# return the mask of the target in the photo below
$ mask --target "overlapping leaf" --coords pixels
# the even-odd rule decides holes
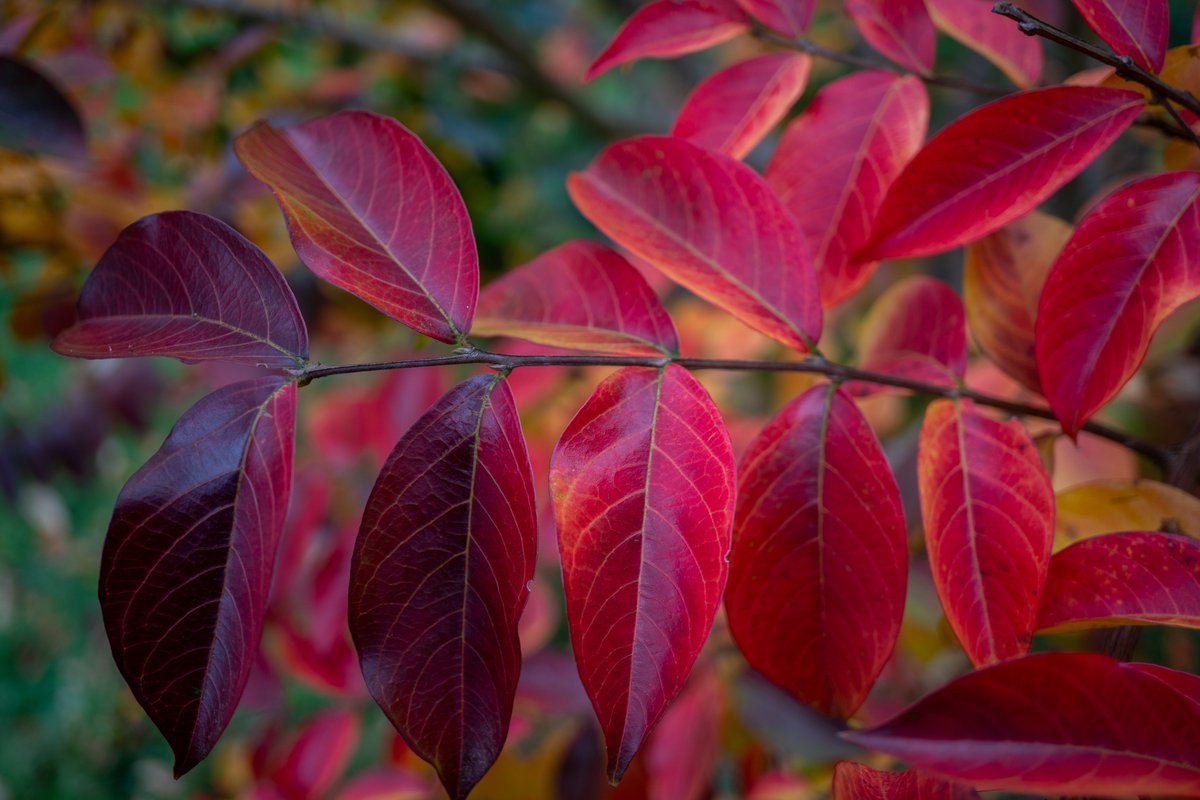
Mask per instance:
[[[203,398],[179,420],[158,452],[128,481],[118,498],[102,554],[99,595],[105,626],[117,666],[136,698],[175,751],[175,775],[186,773],[207,755],[231,718],[250,675],[259,644],[279,533],[287,510],[291,476],[295,401],[295,384],[271,377],[230,385]]]
[[[609,44],[588,69],[585,79],[591,80],[616,65],[645,57],[670,58],[703,49],[731,39],[749,30],[749,20],[734,0],[653,0],[640,8],[623,24]]]
[[[77,323],[58,335],[51,345],[60,354],[85,358],[171,356],[188,362],[218,360],[292,368],[304,362],[308,351],[307,331],[293,296],[282,276],[260,250],[220,220],[196,212],[176,211],[149,215],[125,228],[89,276],[80,294]]]
[[[644,136],[611,144],[582,172],[573,173],[568,180],[569,193],[580,211],[614,240],[699,295],[721,307],[759,331],[799,350],[809,350],[821,335],[822,319],[814,271],[801,229],[764,180],[744,164],[676,138]]]
[[[1142,363],[1156,328],[1174,311],[1200,294],[1200,172],[1173,172],[1139,180],[1105,197],[1084,217],[1050,271],[1039,302],[1036,338],[1038,368],[1045,395],[1067,434],[1075,434],[1089,417],[1115,396]]]
[[[928,407],[920,436],[918,478],[927,549],[937,592],[952,628],[973,663],[980,665],[1018,656],[1028,651],[1050,556],[1054,521],[1054,500],[1051,485],[1031,439],[1017,420],[1000,423],[982,416],[970,401],[938,400]]]
[[[721,417],[702,386],[685,370],[672,364],[664,369],[624,368],[603,382],[569,425],[552,454],[550,484],[561,554],[568,623],[578,670],[605,734],[610,779],[618,780],[674,696],[679,692],[711,628],[726,580],[734,497],[734,470],[731,446]]]
[[[1172,486],[1147,479],[1142,479],[1132,483],[1109,481],[1092,482],[1068,488],[1057,494],[1054,550],[1058,551],[1080,540],[1108,533],[1142,530],[1185,534],[1200,540],[1200,498]]]
[[[846,0],[845,11],[852,18],[863,37],[873,48],[901,66],[920,74],[932,73],[935,56],[936,32],[923,0]]]
[[[906,528],[898,489],[881,448],[867,421],[848,396],[829,385],[815,386],[787,405],[749,446],[740,469],[729,584],[725,598],[731,632],[750,665],[804,703],[832,716],[847,718],[859,707],[893,650],[903,613],[907,572]]]
[[[1040,82],[1043,68],[1043,53],[1039,38],[1024,34],[1013,21],[991,12],[992,0],[926,0],[926,4],[934,22],[939,29],[989,60],[1020,88],[1030,88]]]
[[[421,333],[444,342],[456,342],[470,329],[478,291],[478,259],[470,223],[464,204],[449,175],[418,137],[394,120],[364,111],[346,111],[279,130],[262,121],[234,140],[235,153],[249,172],[272,189],[287,219],[292,242],[303,263],[318,276],[354,294],[390,316]]]
[[[939,132],[912,160],[892,184],[879,210],[871,241],[858,256],[861,260],[938,253],[983,236],[1025,215],[1083,169],[1130,124],[1144,105],[1140,94],[1128,90],[1083,86],[1061,86],[1018,93],[995,101],[966,114]]]
[[[1158,72],[1163,66],[1169,31],[1169,12],[1167,0],[1073,0],[1074,4],[1090,27],[1119,55],[1128,56],[1138,65],[1151,72]]]
[[[979,797],[971,788],[941,780],[930,775],[913,770],[898,772],[879,771],[864,765],[846,761],[835,764],[832,785],[831,800],[970,800]]]
[[[891,183],[922,145],[928,124],[930,101],[920,80],[880,71],[863,71],[838,80],[822,88],[807,109],[788,126],[765,172],[766,179],[798,220],[817,269],[822,305],[833,308],[856,292],[874,271],[877,263],[854,261],[850,256],[867,242],[875,216]]]
[[[63,158],[82,159],[87,155],[86,135],[83,122],[77,110],[63,92],[34,66],[20,59],[0,54],[0,147],[31,153],[43,153]]]
[[[507,735],[521,663],[517,624],[528,596],[535,563],[536,515],[531,466],[508,384],[496,376],[477,376],[448,391],[399,441],[384,466],[367,503],[353,561],[350,602],[351,630],[370,693],[416,754],[433,763],[451,798],[464,798],[497,758]]]
[[[815,5],[815,0],[737,0],[738,4],[749,14],[776,31],[790,37],[798,37],[807,29],[811,21]]]

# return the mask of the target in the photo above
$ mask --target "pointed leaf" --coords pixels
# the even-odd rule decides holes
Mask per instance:
[[[1169,12],[1167,0],[1073,0],[1074,4],[1090,27],[1119,55],[1128,56],[1138,65],[1151,72],[1158,72],[1163,66],[1169,31]]]
[[[618,142],[605,149],[584,172],[571,174],[567,186],[575,205],[603,232],[686,287],[765,334],[798,350],[808,350],[819,339],[822,321],[814,271],[798,225],[763,179],[742,163],[676,138],[645,136]]]
[[[368,500],[354,554],[350,602],[351,630],[370,693],[415,753],[434,765],[451,798],[464,798],[497,758],[507,736],[521,661],[517,624],[528,596],[535,563],[536,514],[530,462],[510,389],[497,375],[471,377],[447,393],[400,439],[384,466]]]
[[[1100,654],[1042,653],[968,673],[922,699],[894,719],[877,727],[845,735],[859,745],[895,756],[917,767],[987,789],[1003,789],[1027,794],[1124,796],[1135,795],[1200,796],[1200,709],[1159,678]]]
[[[1017,420],[1000,423],[980,415],[970,401],[938,400],[928,407],[920,436],[918,471],[921,506],[928,554],[938,595],[954,632],[974,664],[981,665],[1021,655],[1028,651],[1051,550],[1054,514],[1052,487],[1031,439]]]
[[[895,480],[873,431],[850,397],[829,385],[817,385],[791,402],[768,424],[747,450],[739,470],[738,499],[726,608],[732,635],[752,667],[801,701],[826,714],[846,719],[859,707],[892,652],[900,628],[907,576],[907,542],[903,510]]]
[[[797,219],[812,252],[817,271],[822,303],[828,309],[851,297],[872,274],[878,262],[856,262],[849,257],[867,242],[878,210],[891,183],[924,142],[929,116],[929,101],[925,88],[916,77],[900,77],[884,71],[861,71],[824,86],[806,110],[788,126],[766,170],[765,177]]]
[[[292,368],[304,362],[308,352],[307,332],[291,290],[278,271],[258,248],[220,220],[196,212],[176,211],[149,215],[126,227],[89,276],[80,294],[77,323],[58,335],[51,345],[60,354],[84,358],[171,356],[187,362],[218,360]]]
[[[1104,198],[1084,217],[1050,271],[1040,298],[1036,331],[1037,361],[1046,397],[1067,434],[1075,434],[1089,417],[1115,396],[1142,363],[1155,330],[1171,313],[1200,294],[1200,172],[1175,172],[1136,181]]]
[[[698,671],[669,709],[647,744],[645,762],[649,798],[671,798],[675,800],[703,800],[709,796],[721,750],[721,722],[724,700],[721,684],[711,670]]]
[[[734,495],[734,470],[731,446],[722,418],[704,389],[686,370],[672,364],[664,369],[625,368],[605,380],[571,422],[552,456],[550,482],[561,555],[568,624],[578,671],[606,736],[609,779],[619,780],[639,747],[683,685],[713,623],[726,578]]]
[[[979,797],[971,788],[941,780],[935,777],[913,770],[898,772],[879,771],[864,765],[846,761],[836,763],[833,776],[831,800],[972,800]]]
[[[393,119],[362,111],[346,111],[279,130],[262,121],[235,139],[234,150],[247,171],[272,189],[288,222],[292,243],[304,264],[321,278],[352,293],[416,331],[444,342],[455,342],[469,331],[478,292],[478,259],[469,218],[461,198],[449,175],[419,138]]]
[[[870,243],[857,257],[861,259],[925,255],[942,252],[995,231],[1032,210],[1090,163],[1132,122],[1144,104],[1139,94],[1125,90],[1080,86],[1061,86],[1012,94],[972,111],[944,128],[915,156],[891,186],[879,212]]]
[[[783,118],[804,92],[811,66],[811,57],[801,54],[780,52],[767,54],[740,62],[708,77],[688,95],[671,130],[672,135],[739,159],[748,154]]]
[[[117,666],[136,698],[174,750],[176,777],[188,771],[207,755],[230,720],[251,672],[259,644],[278,538],[287,508],[291,477],[296,385],[273,376],[227,386],[203,398],[179,420],[158,452],[128,481],[118,498],[102,554],[99,595],[105,626]]]
[[[992,0],[925,0],[928,10],[936,26],[945,33],[990,61],[1018,87],[1027,89],[1041,82],[1043,64],[1042,45],[1037,37],[1026,35],[1010,20],[991,12]]]
[[[749,30],[749,21],[734,0],[655,0],[641,7],[623,24],[609,44],[587,71],[584,80],[591,80],[616,65],[646,57],[669,58],[704,49],[729,40]]]
[[[789,37],[798,37],[809,27],[815,6],[815,0],[737,0],[738,4],[748,13],[770,28]]]
[[[0,55],[0,147],[30,153],[43,153],[68,159],[82,159],[87,157],[86,135],[83,122],[78,112],[66,95],[38,69],[23,60],[7,55]]]
[[[1077,541],[1108,533],[1133,530],[1160,531],[1183,534],[1200,539],[1200,498],[1169,485],[1146,479],[1141,479],[1132,483],[1111,481],[1092,482],[1068,488],[1057,495],[1054,548],[1056,552]]]
[[[847,0],[845,5],[846,13],[852,18],[861,34],[870,46],[899,65],[920,74],[932,73],[935,57],[936,31],[923,0]]]
[[[489,284],[481,294],[473,331],[478,335],[514,336],[550,346],[636,355],[661,355],[678,351],[679,345],[674,326],[657,296],[639,272],[623,256],[598,242],[575,240],[555,248]]]

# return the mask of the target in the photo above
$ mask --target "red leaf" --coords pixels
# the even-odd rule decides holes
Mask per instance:
[[[831,800],[973,800],[979,796],[968,787],[947,782],[914,770],[899,772],[879,771],[864,765],[846,761],[836,763],[833,776]]]
[[[270,780],[288,797],[310,798],[325,794],[345,771],[357,745],[361,728],[358,714],[347,710],[332,710],[319,713],[306,721],[299,733],[293,737],[287,748],[286,755],[271,769]]]
[[[724,702],[721,685],[712,671],[698,671],[663,717],[646,747],[647,798],[670,798],[674,800],[700,800],[707,799],[720,752],[721,720]]]
[[[1125,532],[1084,539],[1052,556],[1037,623],[1038,630],[1134,624],[1159,624],[1200,628],[1200,542],[1185,536],[1151,532]]]
[[[307,332],[294,298],[282,276],[260,250],[227,225],[202,213],[179,211],[149,215],[125,228],[88,277],[79,298],[78,323],[58,335],[51,346],[62,355],[86,358],[103,358],[164,355],[187,361],[224,360],[277,367],[295,367],[307,358]]]
[[[343,787],[337,795],[338,800],[427,800],[434,795],[435,789],[423,778],[405,771],[396,769],[376,769],[360,773]]]
[[[1026,214],[1082,170],[1130,124],[1145,104],[1140,94],[1126,90],[1081,86],[1063,86],[1017,93],[977,108],[941,130],[912,160],[892,184],[878,214],[871,240],[858,259],[926,255],[941,252],[990,233]]]
[[[689,94],[671,130],[672,135],[738,159],[748,154],[784,117],[803,92],[810,72],[811,59],[806,55],[778,51],[740,62],[708,77]]]
[[[798,37],[809,27],[815,6],[815,0],[737,0],[738,4],[748,13],[769,27],[789,37]]]
[[[1054,517],[1054,494],[1033,442],[1017,420],[1000,423],[981,416],[970,401],[938,400],[928,407],[921,432],[918,459],[919,490],[928,554],[938,595],[954,632],[974,664],[981,665],[1021,655],[1028,652],[1051,551]]]
[[[295,401],[295,384],[276,378],[262,378],[228,386],[203,398],[179,420],[158,452],[131,478],[119,495],[103,550],[100,574],[100,603],[115,662],[136,698],[171,745],[176,757],[175,775],[183,775],[207,755],[229,722],[251,672],[258,647],[279,534],[287,507],[291,476]]]
[[[733,0],[655,0],[638,9],[619,29],[610,43],[585,73],[585,80],[591,80],[616,65],[646,57],[669,58],[704,49],[729,40],[749,30],[749,21]]]
[[[1090,27],[1119,55],[1128,56],[1138,65],[1151,72],[1159,72],[1164,65],[1169,29],[1169,12],[1167,0],[1073,0],[1074,4]]]
[[[456,342],[470,329],[478,291],[478,259],[467,211],[449,175],[418,137],[393,119],[362,111],[346,111],[280,130],[262,121],[235,139],[234,150],[248,172],[271,188],[286,216],[293,245],[304,264],[318,276],[350,292],[418,332],[445,342]]]
[[[996,665],[964,675],[922,699],[888,723],[844,736],[855,743],[900,758],[916,767],[984,788],[1036,794],[1121,796],[1136,795],[1200,796],[1200,710],[1159,678],[1141,671],[1138,665],[1123,664],[1098,654],[1043,653]]]
[[[850,256],[866,243],[877,212],[890,185],[924,141],[929,117],[928,95],[919,79],[878,71],[859,72],[824,86],[803,114],[788,126],[766,170],[766,179],[795,216],[809,244],[818,273],[822,304],[829,309],[853,295],[871,275],[877,263],[852,261]]]
[[[584,172],[570,174],[567,188],[580,211],[614,240],[694,292],[736,316],[751,327],[794,348],[807,351],[820,337],[822,318],[813,269],[798,225],[763,179],[742,163],[679,139],[647,136],[618,142],[605,149]]]
[[[31,153],[42,153],[63,158],[81,160],[87,158],[87,143],[83,121],[71,101],[58,86],[33,65],[10,55],[0,55],[0,108],[4,109],[4,121],[0,128],[0,147]]]
[[[682,687],[712,625],[726,578],[734,495],[733,455],[723,420],[702,386],[684,369],[672,364],[663,369],[625,368],[604,381],[567,427],[552,456],[550,481],[561,554],[568,623],[578,670],[606,736],[610,780],[618,781],[649,732]]]
[[[1155,664],[1135,663],[1128,666],[1144,674],[1154,677],[1168,686],[1194,705],[1200,712],[1200,676],[1175,670]]]
[[[864,39],[876,50],[896,63],[919,74],[932,73],[935,57],[936,32],[923,0],[847,0],[845,7],[847,13],[853,20]]]
[[[598,242],[576,240],[556,247],[487,286],[481,295],[474,332],[486,336],[514,336],[550,346],[636,355],[660,355],[678,352],[679,346],[674,326],[657,296],[638,271],[618,253]]]
[[[416,754],[434,765],[451,798],[464,798],[496,759],[507,735],[521,662],[517,626],[534,575],[536,520],[531,468],[510,390],[498,376],[477,376],[448,391],[401,439],[383,467],[366,506],[351,568],[350,627],[370,693]]]
[[[1040,83],[1043,67],[1043,55],[1040,42],[1036,37],[1027,35],[1020,30],[1015,22],[991,12],[992,0],[926,0],[928,11],[937,27],[953,38],[986,58],[1002,71],[1014,84],[1024,90]]]
[[[801,701],[829,714],[846,719],[859,707],[892,652],[900,628],[907,576],[907,543],[903,511],[897,486],[875,434],[850,397],[829,385],[817,385],[791,402],[770,422],[746,452],[739,471],[738,500],[726,609],[732,634],[751,666]]]
[[[1200,295],[1200,204],[1200,172],[1175,172],[1136,181],[1104,198],[1085,216],[1048,274],[1039,303],[1036,337],[1038,367],[1045,394],[1066,432],[1075,435],[1087,419],[1118,392],[1142,363],[1155,330],[1175,310]]]

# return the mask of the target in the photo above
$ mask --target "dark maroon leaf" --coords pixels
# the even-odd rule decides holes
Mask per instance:
[[[41,153],[65,158],[82,159],[87,156],[85,131],[82,119],[72,103],[58,87],[31,64],[10,56],[0,56],[0,147],[31,153]]]

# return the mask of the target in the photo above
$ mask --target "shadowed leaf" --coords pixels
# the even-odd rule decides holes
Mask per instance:
[[[64,158],[81,160],[87,157],[86,136],[83,121],[73,104],[57,86],[32,65],[12,56],[0,55],[0,147],[30,153],[41,153]]]

